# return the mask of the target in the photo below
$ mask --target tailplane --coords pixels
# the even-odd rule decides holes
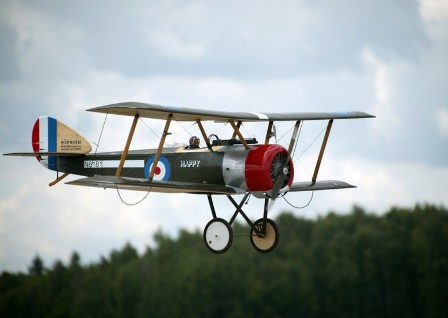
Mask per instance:
[[[89,142],[82,136],[74,130],[63,123],[51,117],[46,116],[42,116],[37,119],[34,125],[32,132],[32,145],[34,153],[40,153],[36,157],[39,162],[48,169],[57,171],[57,155],[62,155],[65,153],[69,155],[78,154],[82,155],[90,152],[92,148]],[[45,156],[43,153],[47,153],[58,154]]]

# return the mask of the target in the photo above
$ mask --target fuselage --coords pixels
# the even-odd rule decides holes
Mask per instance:
[[[225,153],[221,147],[211,152],[206,148],[190,149],[180,148],[164,148],[155,171],[154,180],[209,183],[216,184],[224,184],[223,169],[223,161]],[[122,152],[101,152],[103,153],[87,154],[82,156],[66,157],[57,157],[57,170],[63,172],[85,176],[89,177],[99,175],[115,175],[121,158]],[[136,178],[149,178],[150,169],[155,157],[156,149],[139,150],[129,151],[120,176]],[[244,148],[237,146],[232,146],[237,148],[244,152]]]
[[[224,185],[249,191],[258,191],[262,192],[271,190],[277,177],[288,160],[287,177],[281,187],[290,186],[293,176],[293,166],[285,148],[278,145],[263,145],[255,144],[246,149],[241,145],[214,146],[211,151],[207,148],[187,149],[183,147],[173,148],[164,148],[158,161],[153,180],[207,184]],[[56,171],[89,177],[98,176],[115,176],[123,152],[104,152],[102,153],[94,153],[77,156],[56,156]],[[149,179],[152,166],[156,156],[157,149],[129,151],[119,176],[132,178]]]

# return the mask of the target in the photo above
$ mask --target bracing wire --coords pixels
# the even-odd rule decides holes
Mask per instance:
[[[247,135],[247,136],[251,136],[251,135],[244,124],[243,122],[241,126],[242,127]]]
[[[325,127],[308,145],[298,156],[293,159],[294,164],[295,163],[298,161],[308,174],[310,177],[311,175],[311,173],[300,159],[309,149],[315,142],[323,133],[325,131]],[[299,131],[299,136],[301,131],[303,125],[302,124]],[[295,154],[297,143],[296,143],[294,151],[294,155]]]
[[[152,188],[149,188],[149,189],[145,196],[140,200],[134,203],[129,203],[124,200],[121,195],[118,188],[116,188],[117,192],[117,193],[119,197],[122,202],[123,203],[128,206],[134,206],[139,204],[145,200],[148,196],[150,193]]]
[[[95,156],[96,155],[100,142],[105,126],[108,114],[109,113],[106,113],[102,127],[98,141],[96,144],[95,154],[94,152]]]
[[[291,132],[294,127],[292,127],[284,133],[278,140],[276,138],[276,143],[279,143],[287,134]]]
[[[226,122],[224,123],[217,128],[211,133],[213,134],[217,134],[225,127],[230,123]]]
[[[311,142],[300,154],[297,158],[297,159],[301,157],[314,143],[323,133],[326,129],[327,128],[323,128],[323,129]]]
[[[158,138],[160,139],[160,136],[148,125],[147,124],[143,119],[139,117],[139,119],[144,125],[146,127]]]
[[[290,203],[285,197],[286,196],[282,196],[282,197],[292,208],[299,209],[303,209],[309,206],[310,203],[312,202],[314,194],[314,190],[313,192],[312,190],[311,195],[309,202],[306,205],[302,206],[296,206]]]
[[[180,140],[181,137],[186,133],[187,133],[191,136],[192,136],[191,132],[188,130],[196,124],[196,122],[194,122],[189,126],[187,128],[183,125],[182,125],[180,121],[175,121],[175,123],[179,125],[182,129],[183,130],[179,133],[178,133],[171,135],[170,139],[165,142],[166,145],[169,145],[173,143],[173,141],[175,145],[179,144],[180,145],[184,145],[189,142],[188,141],[187,139],[186,142],[177,142],[176,144],[176,140]]]

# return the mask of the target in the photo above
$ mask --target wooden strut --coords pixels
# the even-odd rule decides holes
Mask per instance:
[[[53,181],[49,183],[50,188],[51,187],[55,185],[69,175],[69,173],[64,173],[63,175],[59,176]]]
[[[121,174],[129,149],[137,123],[139,116],[139,114],[136,114],[134,117],[130,131],[128,137],[124,150],[121,157],[119,165],[117,169],[116,174],[115,176],[119,177]]]
[[[293,149],[296,142],[296,140],[298,132],[301,122],[300,120],[296,122],[290,142],[288,150],[289,155],[291,156],[292,152]]]
[[[272,137],[272,133],[273,121],[269,121],[269,122],[266,135],[264,144],[268,144],[271,137]]]
[[[315,184],[320,167],[321,162],[325,151],[326,146],[329,136],[333,122],[333,119],[329,120],[324,138],[322,144],[318,158],[318,160],[317,160],[314,172],[312,179],[312,184]]]
[[[239,138],[241,142],[247,151],[248,150],[250,149],[246,141],[239,130],[239,127],[236,125],[235,124],[233,120],[229,120],[229,122],[233,128],[234,130],[234,134],[236,134]]]
[[[149,176],[149,181],[152,181],[155,173],[156,168],[162,152],[166,137],[169,134],[168,131],[173,115],[174,114],[168,114],[164,130],[158,147],[151,169]]]
[[[205,142],[206,142],[207,148],[211,151],[213,151],[210,143],[202,124],[200,120],[198,119],[196,122],[200,130]]]
[[[242,121],[238,121],[236,126],[238,129],[238,131],[241,126],[242,122]],[[232,135],[231,139],[235,139],[237,135],[236,131],[234,131]]]

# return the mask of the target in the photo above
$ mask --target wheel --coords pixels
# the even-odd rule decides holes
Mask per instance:
[[[229,223],[223,219],[217,218],[209,221],[204,230],[203,236],[205,244],[209,250],[215,253],[222,253],[228,250],[232,244],[233,240],[233,236],[232,229]]]
[[[254,223],[254,227],[258,230],[256,231],[252,228],[250,232],[250,240],[253,247],[258,251],[262,253],[266,253],[271,251],[277,246],[279,238],[279,234],[277,226],[275,222],[270,219],[266,219],[266,227],[264,235],[263,232],[263,219],[259,219]]]

